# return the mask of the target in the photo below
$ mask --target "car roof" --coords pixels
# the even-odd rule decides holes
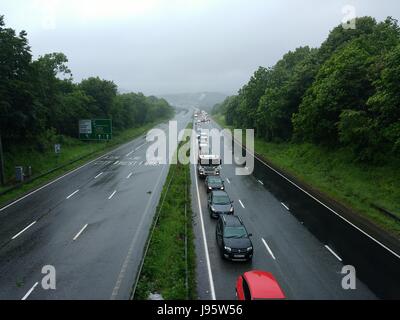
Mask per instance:
[[[285,297],[283,291],[275,278],[271,273],[259,270],[255,270],[244,273],[244,277],[249,287],[251,294],[252,299],[284,299]]]
[[[208,175],[206,179],[208,180],[212,179],[221,180],[222,182],[222,178],[220,176],[210,175],[209,177]]]

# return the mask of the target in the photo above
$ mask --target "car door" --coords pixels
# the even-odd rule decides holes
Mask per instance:
[[[223,231],[222,225],[222,221],[220,219],[217,225],[217,232],[216,230],[217,238],[217,243],[219,247],[222,247]]]
[[[210,210],[210,208],[212,204],[212,195],[213,193],[212,192],[208,194],[208,207]]]

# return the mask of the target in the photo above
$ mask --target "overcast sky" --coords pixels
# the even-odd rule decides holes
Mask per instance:
[[[286,52],[300,46],[319,46],[332,28],[341,23],[344,17],[343,8],[347,5],[353,5],[357,16],[371,15],[380,20],[388,16],[400,19],[400,0],[395,0],[232,0],[0,0],[0,14],[5,15],[6,25],[19,31],[23,29],[27,31],[34,56],[52,52],[64,52],[69,59],[69,66],[76,82],[93,75],[116,82],[122,90],[157,94],[206,91],[217,91],[229,94],[236,92],[246,82],[258,66],[271,66]]]

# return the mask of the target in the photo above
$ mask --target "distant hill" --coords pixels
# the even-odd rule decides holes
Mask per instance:
[[[215,92],[200,92],[198,93],[190,93],[172,94],[158,95],[159,98],[163,98],[167,100],[171,105],[178,107],[194,107],[209,111],[215,104],[223,102],[227,96],[227,95],[221,93]]]

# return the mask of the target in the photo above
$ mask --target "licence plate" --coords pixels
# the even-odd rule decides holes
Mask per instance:
[[[234,255],[235,258],[243,258],[246,256],[244,255]]]

